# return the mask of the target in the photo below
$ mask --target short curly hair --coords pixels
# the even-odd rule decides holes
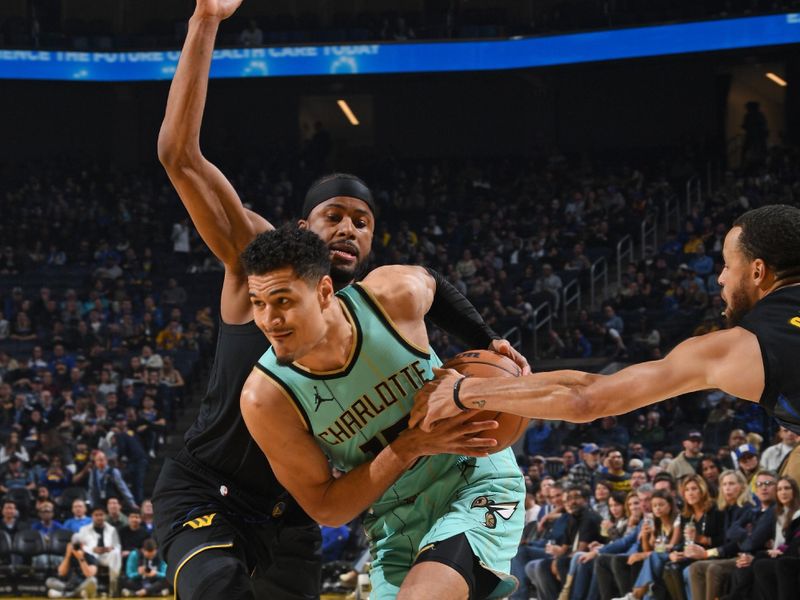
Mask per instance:
[[[330,272],[330,259],[328,247],[318,235],[309,230],[300,228],[295,225],[285,225],[277,229],[259,234],[242,252],[241,261],[247,275],[262,275],[286,267],[291,267],[299,278],[315,283]]]
[[[736,219],[733,225],[742,229],[739,239],[739,246],[748,260],[762,259],[766,265],[774,271],[778,279],[786,279],[800,276],[800,208],[782,204],[764,206],[747,212]]]

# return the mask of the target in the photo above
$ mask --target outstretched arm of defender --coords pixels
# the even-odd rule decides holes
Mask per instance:
[[[459,386],[459,400],[465,407],[511,413],[532,418],[555,419],[577,422],[588,422],[604,416],[619,415],[674,396],[700,390],[717,388],[735,396],[755,402],[759,401],[764,388],[764,369],[759,343],[752,333],[739,327],[689,339],[679,345],[664,359],[635,365],[608,376],[569,371],[534,374],[518,378],[469,378]],[[460,412],[453,400],[455,383],[459,376],[449,371],[445,376],[427,384],[417,395],[410,423],[427,429],[439,420]]]
[[[209,72],[216,34],[220,22],[231,15],[241,5],[241,0],[198,0],[196,10],[189,22],[188,33],[171,86],[165,114],[158,140],[158,155],[201,237],[213,252],[227,266],[221,306],[223,320],[229,323],[239,323],[250,319],[250,305],[245,290],[246,280],[239,264],[240,253],[256,235],[271,228],[267,221],[255,213],[244,208],[234,188],[220,170],[203,156],[200,147],[200,131],[207,92]]]
[[[339,526],[355,518],[377,499],[421,456],[444,453],[484,457],[496,443],[494,439],[470,437],[481,431],[497,427],[497,421],[464,423],[471,415],[460,415],[453,419],[444,420],[434,428],[432,433],[426,433],[419,429],[407,430],[380,452],[374,459],[364,463],[337,479],[333,479],[328,461],[314,437],[307,429],[304,421],[295,408],[291,399],[284,395],[275,383],[260,371],[254,369],[244,386],[241,401],[241,410],[249,431],[267,457],[272,468],[278,479],[311,517],[320,524]]]

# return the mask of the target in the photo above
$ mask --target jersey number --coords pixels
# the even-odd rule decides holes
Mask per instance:
[[[396,422],[360,446],[360,450],[365,454],[370,454],[374,457],[386,446],[395,440],[399,435],[403,431],[408,427],[409,416],[407,415]]]

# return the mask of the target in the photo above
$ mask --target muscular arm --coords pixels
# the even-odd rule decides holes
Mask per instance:
[[[190,18],[187,36],[170,90],[167,106],[158,141],[158,156],[200,235],[212,251],[226,266],[221,308],[223,320],[229,323],[242,323],[252,319],[246,284],[246,278],[239,263],[239,255],[246,245],[259,233],[271,229],[271,225],[263,218],[244,208],[235,190],[220,170],[204,157],[200,148],[200,130],[207,92],[209,71],[216,34],[220,21],[230,15],[242,0],[199,0],[195,14]]]
[[[679,345],[664,359],[634,365],[609,376],[595,375],[573,371],[560,371],[530,375],[518,378],[469,378],[462,383],[459,394],[461,402],[469,408],[480,408],[535,418],[587,422],[606,416],[623,414],[665,399],[694,391],[717,388],[735,396],[755,402],[759,400],[764,388],[764,369],[759,345],[755,335],[741,328],[734,328],[689,339]],[[452,388],[456,378],[453,374],[428,384],[418,393],[411,420],[411,426],[421,422],[424,429],[440,418],[455,414]]]
[[[277,478],[316,522],[332,526],[340,526],[354,519],[387,490],[417,458],[430,454],[447,453],[484,456],[492,441],[470,437],[479,431],[496,426],[496,421],[466,424],[461,416],[443,423],[434,434],[426,434],[420,430],[408,430],[387,446],[372,460],[362,464],[337,479],[333,479],[327,458],[289,400],[274,382],[258,370],[254,370],[243,387],[241,409],[247,428],[266,456]]]

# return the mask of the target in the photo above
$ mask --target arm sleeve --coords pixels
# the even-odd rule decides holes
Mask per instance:
[[[427,315],[433,323],[448,333],[457,337],[471,348],[486,349],[493,340],[502,338],[489,327],[469,300],[464,296],[438,272],[428,267],[428,272],[434,279],[436,283],[436,290],[432,305]]]

